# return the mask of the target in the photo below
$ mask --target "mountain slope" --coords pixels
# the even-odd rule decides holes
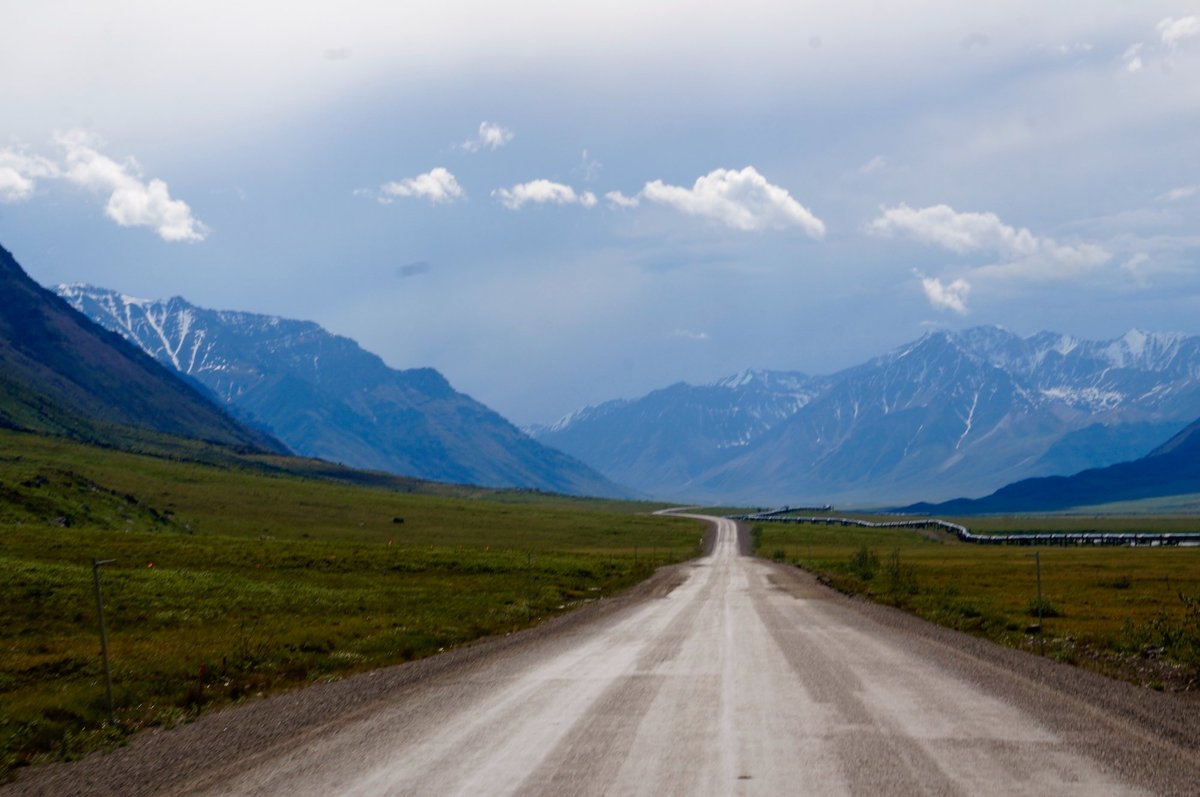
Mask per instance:
[[[315,323],[242,312],[214,311],[197,307],[178,297],[163,301],[140,300],[98,287],[59,285],[59,295],[96,322],[126,337],[151,355],[212,391],[237,416],[262,424],[299,453],[362,468],[382,470],[431,480],[607,496],[629,493],[573,458],[533,440],[487,407],[457,391],[434,369],[395,370],[348,338],[331,334]]]
[[[614,401],[581,411],[550,426],[532,430],[538,440],[568,452],[588,463],[603,463],[603,472],[620,483],[636,485],[641,490],[662,495],[683,494],[699,476],[727,459],[729,454],[744,449],[778,422],[792,415],[822,389],[822,381],[795,372],[747,371],[710,385],[693,386],[680,383],[652,393],[636,401]]]
[[[99,327],[28,277],[8,251],[0,246],[0,426],[66,436],[123,448],[146,432],[198,439],[248,450],[285,452],[280,442],[243,426],[203,395],[123,339]]]
[[[1144,457],[1098,469],[1090,469],[1068,476],[1027,479],[1006,486],[981,499],[957,499],[937,504],[922,503],[907,507],[905,511],[945,514],[973,514],[1048,511],[1108,503],[1195,493],[1200,493],[1200,419]]]
[[[1047,332],[1024,338],[996,327],[979,327],[958,332],[937,331],[870,361],[826,377],[804,377],[802,402],[777,390],[776,412],[755,414],[761,422],[735,446],[726,445],[713,420],[752,416],[763,397],[709,387],[674,386],[643,397],[582,410],[534,434],[613,476],[618,474],[654,493],[695,500],[764,503],[883,503],[987,492],[1014,480],[1107,465],[1142,454],[1200,414],[1200,339],[1135,331],[1111,341],[1085,341]]]

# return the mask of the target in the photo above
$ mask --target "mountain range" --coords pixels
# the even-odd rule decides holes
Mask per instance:
[[[825,377],[792,372],[750,371],[703,386],[677,384],[633,400],[613,401],[580,410],[553,424],[529,430],[535,437],[583,460],[615,481],[630,484],[650,494],[705,501],[885,504],[984,494],[1016,480],[1107,465],[1146,454],[1200,415],[1200,338],[1132,331],[1114,340],[1088,341],[1046,331],[1026,338],[997,327],[977,327],[958,332],[939,330],[862,364]]]
[[[936,504],[922,502],[902,509],[910,513],[951,515],[1053,511],[1172,496],[1194,494],[1200,490],[1200,421],[1196,421],[1144,457],[1102,468],[1088,469],[1071,475],[1027,479],[1013,483],[979,499],[956,499]]]
[[[286,453],[286,447],[268,434],[241,425],[199,391],[185,383],[122,338],[92,324],[61,299],[32,280],[7,250],[0,246],[0,427],[64,436],[102,445],[130,449],[173,448],[173,438],[189,438],[249,452]]]
[[[536,441],[479,402],[454,390],[440,373],[430,368],[395,370],[348,338],[334,335],[314,323],[251,313],[202,309],[179,297],[163,300],[144,300],[88,285],[58,285],[57,294],[97,324],[117,334],[202,388],[243,422],[267,430],[297,453],[360,468],[385,471],[429,480],[496,487],[515,487],[600,496],[626,496],[631,494],[576,459]]]

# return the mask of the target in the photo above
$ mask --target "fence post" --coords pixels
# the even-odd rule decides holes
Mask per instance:
[[[99,623],[103,668],[105,679],[109,722],[115,724],[115,712],[107,642],[107,638],[101,590],[99,570],[101,566],[113,563],[115,559],[99,560],[92,558],[95,596]]]

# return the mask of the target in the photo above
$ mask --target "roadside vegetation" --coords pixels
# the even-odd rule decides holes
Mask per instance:
[[[505,634],[625,588],[648,576],[655,566],[698,555],[703,528],[693,520],[650,516],[653,505],[568,498],[525,491],[448,487],[349,471],[308,460],[226,457],[221,466],[133,454],[0,430],[0,781],[17,766],[70,758],[119,741],[142,727],[173,725],[209,708],[375,667],[416,659],[490,635]],[[114,686],[115,722],[108,721],[91,559],[116,560],[100,569]]]
[[[933,622],[1100,671],[1156,689],[1200,690],[1200,548],[1120,548],[985,546],[963,544],[947,533],[763,523],[753,526],[758,555],[806,568],[835,588],[909,611]],[[1194,531],[1196,520],[1176,517],[1052,517],[956,519],[976,531]],[[1041,560],[1042,597],[1038,602],[1035,550]]]

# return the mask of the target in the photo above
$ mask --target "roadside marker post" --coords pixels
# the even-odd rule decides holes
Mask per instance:
[[[1040,562],[1040,551],[1036,551],[1031,555],[1035,560],[1037,598],[1036,596],[1037,618],[1038,618],[1037,631],[1039,643],[1039,655],[1044,656],[1044,643],[1043,612],[1042,584]]]
[[[102,658],[106,689],[108,715],[110,724],[115,724],[115,712],[107,639],[100,580],[100,567],[117,561],[113,559],[100,560],[93,558],[92,562],[94,582],[94,589],[98,615]]]

